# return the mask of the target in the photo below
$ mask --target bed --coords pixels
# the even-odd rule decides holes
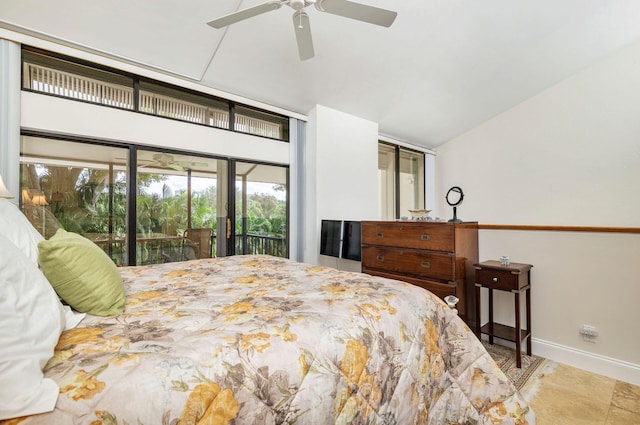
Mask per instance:
[[[415,424],[534,424],[534,414],[467,327],[442,301],[428,292],[411,285],[357,273],[348,273],[267,256],[239,256],[121,269],[127,298],[124,314],[114,317],[87,316],[77,327],[62,333],[53,357],[44,368],[45,376],[59,384],[60,394],[54,411],[9,423],[32,424],[192,424],[196,423],[275,424]]]
[[[117,269],[103,251],[83,237],[60,230],[45,242],[12,204],[0,199],[0,399],[0,424],[180,425],[195,424],[503,424],[534,425],[535,414],[458,315],[431,292],[403,282],[305,264],[271,256],[237,256]],[[91,314],[80,315],[63,306],[58,297]],[[49,263],[52,251],[57,262]]]

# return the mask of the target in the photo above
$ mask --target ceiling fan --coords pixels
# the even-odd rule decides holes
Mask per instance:
[[[385,27],[390,27],[397,16],[397,12],[387,10],[346,0],[274,0],[251,7],[221,17],[206,23],[213,27],[219,29],[246,19],[280,8],[284,5],[294,8],[293,20],[300,60],[306,60],[314,57],[314,51],[310,26],[309,16],[303,9],[314,4],[316,9],[320,11],[361,21]]]
[[[152,161],[144,160],[140,160],[142,161],[148,162],[138,168],[141,168],[151,166],[158,166],[162,168],[169,168],[173,169],[177,171],[185,171],[189,169],[194,166],[205,167],[209,164],[202,162],[176,161],[172,155],[165,153],[154,153]]]

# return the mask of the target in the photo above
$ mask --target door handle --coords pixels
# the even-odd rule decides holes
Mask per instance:
[[[231,235],[231,222],[230,218],[227,218],[227,224],[226,235],[227,239],[230,239]]]

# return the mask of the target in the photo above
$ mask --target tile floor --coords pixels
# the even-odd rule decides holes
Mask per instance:
[[[536,413],[538,425],[640,425],[640,387],[627,383],[562,364],[559,364],[555,371],[549,375],[541,378],[541,385],[537,393],[529,403]]]

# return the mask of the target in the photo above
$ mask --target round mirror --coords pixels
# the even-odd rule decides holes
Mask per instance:
[[[459,206],[462,202],[464,197],[463,192],[461,188],[457,186],[455,186],[450,188],[446,195],[446,199],[447,203],[451,206]]]
[[[457,186],[452,186],[448,191],[446,195],[446,201],[449,205],[453,207],[453,218],[448,221],[451,222],[461,222],[463,221],[457,218],[457,208],[462,202],[464,197],[463,192],[461,188]]]

